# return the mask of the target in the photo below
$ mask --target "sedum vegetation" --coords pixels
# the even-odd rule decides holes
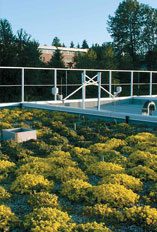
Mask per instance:
[[[6,128],[23,127],[36,129],[38,137],[37,142],[33,140],[18,144],[14,141],[1,141],[0,152],[0,231],[22,232],[55,232],[59,231],[64,232],[95,232],[143,232],[147,231],[152,232],[157,232],[157,133],[156,128],[147,128],[141,125],[130,125],[123,123],[111,123],[103,121],[65,113],[52,112],[44,110],[30,110],[29,109],[1,109],[0,114],[0,129]]]

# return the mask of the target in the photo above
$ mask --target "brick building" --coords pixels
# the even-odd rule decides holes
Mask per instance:
[[[88,49],[74,48],[58,47],[53,46],[49,46],[43,45],[45,46],[40,45],[39,48],[39,49],[41,52],[41,57],[42,61],[46,63],[49,62],[54,53],[56,49],[59,49],[62,54],[64,63],[66,67],[73,67],[74,65],[74,58],[76,54],[81,53],[87,53],[88,51]]]

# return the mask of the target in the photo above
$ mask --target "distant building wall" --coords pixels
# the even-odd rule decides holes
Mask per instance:
[[[61,47],[49,46],[43,45],[45,46],[40,45],[39,48],[39,49],[41,53],[41,58],[44,63],[45,63],[49,62],[54,53],[56,49],[59,49],[62,54],[64,63],[66,67],[73,67],[74,65],[74,58],[76,54],[81,53],[87,53],[88,51],[88,49],[71,48]]]

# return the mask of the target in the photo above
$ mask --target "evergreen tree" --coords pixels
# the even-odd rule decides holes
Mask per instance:
[[[108,69],[116,69],[117,65],[116,57],[115,52],[115,51],[114,47],[112,43],[106,42],[108,43],[103,43],[102,46],[100,46],[97,44],[92,47],[92,49],[96,52],[97,56],[97,68]]]
[[[52,42],[52,46],[61,47],[62,46],[59,38],[58,37],[54,37],[53,41]]]
[[[41,66],[42,64],[41,60],[40,59],[40,53],[38,49],[39,44],[34,40],[31,40],[31,36],[30,36],[25,32],[22,29],[17,32],[17,35],[14,35],[12,31],[10,23],[5,19],[0,19],[0,65],[3,66]],[[20,84],[21,82],[21,73],[17,70],[9,70],[1,69],[0,72],[0,83],[3,84]],[[19,101],[20,99],[20,93],[18,88],[9,88],[6,93],[6,88],[2,88],[0,92],[0,100],[1,102],[12,101]],[[28,84],[32,81],[38,83],[40,82],[40,76],[38,72],[34,73],[30,71],[29,74],[29,79],[30,80],[26,79]],[[31,87],[30,89],[28,90],[33,91]],[[37,94],[33,92],[33,95]],[[25,74],[26,76],[26,71]]]
[[[18,30],[16,35],[13,34],[11,26],[9,22],[5,19],[0,19],[0,65],[3,66],[37,66],[41,65],[40,56],[41,55],[38,49],[39,44],[34,40],[32,40],[30,35],[29,35],[22,29]]]
[[[39,45],[35,40],[31,40],[31,36],[26,33],[23,29],[21,29],[17,31],[16,40],[16,46],[15,44],[16,50],[16,62],[17,66],[25,66],[27,63],[27,66],[39,66],[42,64],[40,58],[41,53],[40,53],[38,49]]]
[[[77,54],[74,59],[77,68],[96,68],[96,64],[97,56],[96,52],[92,49],[91,49],[86,53],[85,54],[79,53]]]
[[[84,49],[89,48],[88,44],[86,40],[83,40],[82,45],[83,50]]]
[[[10,23],[5,19],[0,19],[0,65],[3,66],[14,66],[16,65],[15,60],[16,56],[15,51],[15,37],[12,31],[12,29]]]
[[[70,46],[70,48],[74,48],[74,44],[73,41],[71,41]]]
[[[65,66],[63,61],[63,57],[59,49],[56,49],[51,59],[48,64],[49,67],[60,68],[64,68]]]

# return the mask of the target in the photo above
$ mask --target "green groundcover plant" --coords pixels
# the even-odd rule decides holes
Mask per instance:
[[[139,125],[131,125],[124,123],[110,123],[103,120],[93,119],[71,114],[47,111],[45,110],[12,108],[14,109],[0,109],[0,129],[20,127],[36,129],[37,133],[37,141],[31,140],[21,143],[14,141],[1,141],[0,150],[0,231],[21,232],[81,232],[85,231],[94,232],[135,232],[157,232],[157,184],[157,129]]]

